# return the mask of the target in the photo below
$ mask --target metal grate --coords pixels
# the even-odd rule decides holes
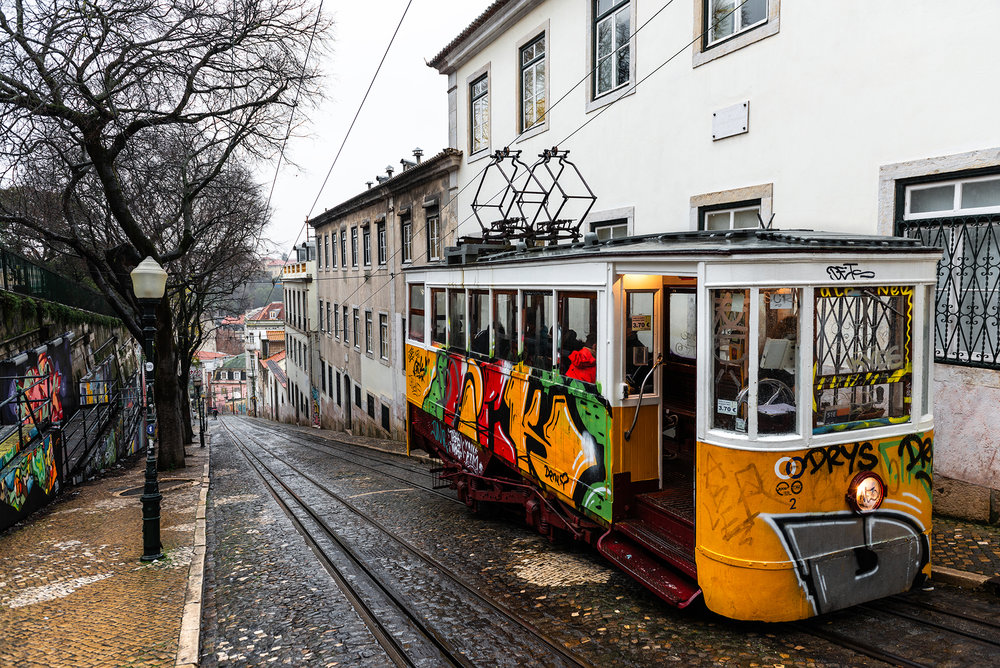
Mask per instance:
[[[988,215],[942,218],[897,223],[900,236],[920,239],[924,244],[942,249],[943,257],[938,266],[934,323],[935,361],[946,363],[996,369],[1000,369],[1000,215]]]

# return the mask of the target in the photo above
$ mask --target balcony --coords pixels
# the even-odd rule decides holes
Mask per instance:
[[[316,263],[314,259],[309,261],[289,263],[282,270],[282,281],[291,280],[295,280],[310,281],[315,276],[316,268]]]

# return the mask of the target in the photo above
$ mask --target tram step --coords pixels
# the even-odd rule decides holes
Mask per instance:
[[[597,547],[604,556],[638,581],[645,587],[665,601],[679,608],[683,608],[690,604],[701,592],[696,581],[684,573],[677,570],[621,532],[611,530],[599,539]]]
[[[693,554],[695,535],[693,516],[693,509],[689,509],[653,495],[642,495],[637,497],[637,502],[633,514],[633,519],[640,521],[654,528],[656,532],[666,536],[669,540],[682,546]]]
[[[697,572],[694,560],[693,544],[679,543],[673,535],[664,533],[656,526],[641,520],[632,519],[619,522],[614,525],[614,530],[624,534],[652,553],[670,564],[692,578],[696,578]]]

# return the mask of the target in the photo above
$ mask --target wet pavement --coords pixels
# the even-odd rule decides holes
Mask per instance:
[[[199,493],[207,452],[189,447],[188,469],[161,476],[163,500],[162,538],[167,559],[151,565],[141,564],[141,505],[137,496],[120,495],[142,485],[142,460],[65,493],[55,503],[0,535],[0,666],[179,666],[195,656],[178,657],[178,649],[193,650],[181,630],[186,601],[191,604],[189,582],[200,581],[200,569],[190,567],[196,550]],[[515,521],[471,515],[462,507],[435,506],[435,513],[422,512],[412,493],[395,493],[372,474],[339,464],[281,438],[272,442],[359,497],[357,502],[510,607],[515,608],[594,664],[657,665],[864,665],[871,661],[812,639],[764,625],[727,622],[701,609],[671,610],[605,562],[593,550],[562,544],[554,546]],[[256,665],[383,666],[388,658],[243,458],[221,438],[221,424],[211,423],[211,487],[207,503],[207,553],[200,662],[204,666]],[[970,584],[1000,575],[1000,528],[936,517],[932,547],[934,568],[967,575]],[[403,443],[284,425],[297,438],[346,441],[385,452],[404,453]],[[989,605],[991,593],[967,592],[970,599]],[[260,429],[273,429],[278,425],[260,420]],[[419,450],[413,459],[432,464]],[[188,480],[171,486],[169,477]]]

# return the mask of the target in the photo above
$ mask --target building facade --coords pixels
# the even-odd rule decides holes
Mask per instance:
[[[318,307],[316,299],[316,251],[314,241],[307,241],[294,248],[295,259],[283,268],[282,275],[285,309],[285,371],[287,375],[287,390],[290,407],[282,419],[297,424],[320,426],[320,411],[318,391],[311,379],[317,350],[318,322]]]
[[[253,310],[244,315],[245,349],[244,356],[248,378],[252,380],[249,387],[248,415],[259,416],[259,400],[263,391],[260,374],[256,371],[260,361],[285,349],[284,321],[285,307],[283,301],[271,302],[265,307]]]
[[[988,78],[994,55],[986,42],[967,40],[969,17],[928,1],[871,3],[855,0],[830,6],[774,0],[689,0],[665,5],[641,0],[498,0],[429,62],[448,78],[450,145],[463,151],[454,205],[459,235],[479,232],[470,207],[482,172],[498,149],[520,150],[528,166],[547,148],[566,149],[598,199],[582,227],[600,238],[695,229],[728,229],[757,226],[919,236],[943,249],[935,324],[935,467],[939,481],[948,478],[978,487],[974,500],[995,515],[1000,506],[1000,445],[995,437],[1000,421],[992,407],[1000,398],[1000,155],[994,117],[1000,90],[975,86],[975,97],[959,93]],[[990,5],[975,16],[982,25],[1000,18],[1000,5]],[[936,486],[938,507],[947,506],[950,487]],[[963,46],[936,50],[929,44]]]
[[[207,392],[209,408],[224,414],[248,414],[248,374],[246,366],[247,354],[241,354],[227,359],[217,368],[211,372],[211,381]]]
[[[405,412],[403,351],[405,296],[400,270],[405,267],[443,259],[445,246],[454,242],[455,208],[448,205],[455,193],[455,173],[461,159],[461,151],[447,149],[423,162],[418,149],[414,161],[403,161],[402,171],[379,178],[379,184],[328,210],[311,221],[316,241],[319,326],[319,358],[313,382],[319,390],[322,426],[359,434],[405,439]]]

